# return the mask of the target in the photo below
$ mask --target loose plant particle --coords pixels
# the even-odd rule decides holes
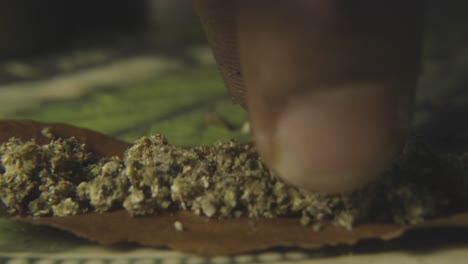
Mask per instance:
[[[174,223],[174,227],[176,231],[181,232],[185,229],[184,228],[183,224],[179,221],[175,221]]]
[[[53,133],[52,134],[52,130],[51,127],[46,127],[41,130],[41,134],[45,137],[49,139],[54,139],[55,137]]]

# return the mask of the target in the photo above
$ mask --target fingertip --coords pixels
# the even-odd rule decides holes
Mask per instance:
[[[392,90],[385,88],[379,88],[364,85],[363,87],[355,87],[337,88],[322,94],[313,94],[291,98],[285,109],[278,118],[274,133],[267,133],[258,127],[256,133],[257,145],[270,167],[287,183],[306,190],[331,193],[351,191],[377,178],[394,156],[402,142],[407,128],[400,116],[399,112],[408,110],[401,110],[401,105],[397,99],[392,99]]]

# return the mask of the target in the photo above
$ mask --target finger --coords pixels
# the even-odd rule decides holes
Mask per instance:
[[[278,175],[291,184],[313,191],[335,192],[348,191],[374,179],[386,166],[401,146],[411,121],[411,109],[419,70],[420,48],[420,1],[385,1],[365,0],[355,1],[333,0],[307,0],[273,1],[256,0],[252,1],[238,1],[237,15],[240,63],[246,89],[247,105],[257,146],[263,158]]]
[[[193,0],[195,10],[200,19],[202,25],[214,54],[217,64],[229,93],[235,101],[246,108],[245,92],[243,80],[241,75],[239,55],[237,21],[237,0]]]

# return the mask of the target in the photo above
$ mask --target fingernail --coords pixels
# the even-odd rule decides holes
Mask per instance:
[[[401,140],[402,121],[399,113],[398,100],[393,100],[387,89],[380,89],[373,87],[361,87],[351,88],[347,87],[328,90],[323,93],[312,93],[308,95],[293,97],[289,102],[284,111],[279,117],[273,141],[275,145],[274,152],[273,168],[287,183],[307,190],[332,193],[350,191],[376,178],[391,160],[395,153]]]

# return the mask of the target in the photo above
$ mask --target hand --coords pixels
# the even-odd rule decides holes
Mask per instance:
[[[339,0],[243,1],[196,0],[197,7],[211,42],[217,44],[214,48],[217,59],[230,91],[248,110],[256,144],[261,155],[270,168],[288,183],[307,190],[323,192],[338,192],[349,191],[370,181],[380,174],[400,149],[410,126],[414,90],[417,85],[421,52],[420,1],[407,1],[403,0],[385,1],[365,0],[353,1]],[[219,12],[205,12],[210,9],[217,8]],[[233,75],[237,67],[240,75]]]

